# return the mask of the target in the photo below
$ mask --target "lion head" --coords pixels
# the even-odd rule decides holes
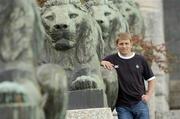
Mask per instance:
[[[75,8],[75,6],[68,4],[70,5],[62,5],[60,8],[57,4],[57,6],[51,6],[47,11],[47,7],[46,9],[42,14],[43,21],[47,32],[51,38],[51,42],[53,47],[57,50],[67,50],[73,47],[77,44],[76,38],[77,38],[76,29],[76,25],[78,25],[81,20],[79,19],[78,18],[80,14],[79,15],[79,10]],[[47,2],[45,5],[46,8],[47,4]],[[71,8],[73,9],[68,9]],[[62,14],[57,14],[60,13]],[[74,22],[75,21],[77,22]]]
[[[130,0],[113,0],[114,3],[119,10],[122,14],[124,18],[128,21],[129,27],[130,32],[134,35],[138,35],[142,37],[144,37],[144,33],[145,29],[143,18],[139,9],[139,8],[138,4],[134,1]]]
[[[97,54],[102,54],[100,53],[104,50],[100,50],[102,46],[102,42],[101,33],[95,20],[91,18],[91,17],[79,4],[81,3],[74,1],[70,2],[54,0],[48,0],[50,1],[46,2],[41,11],[43,11],[41,13],[43,21],[47,34],[48,38],[48,40],[44,41],[49,43],[49,47],[53,47],[55,51],[51,51],[54,52],[58,51],[57,55],[61,54],[60,58],[64,55],[71,55],[69,56],[64,56],[65,57],[69,57],[73,58],[78,59],[79,63],[86,62],[88,62],[93,56]],[[54,53],[50,53],[48,54],[52,54]]]
[[[90,13],[96,20],[100,26],[102,31],[102,36],[105,43],[105,55],[110,53],[115,50],[115,42],[114,44],[115,38],[117,33],[122,32],[128,32],[128,25],[126,21],[119,12],[117,8],[110,2],[106,0],[94,0],[94,4],[92,4],[90,10],[89,8]],[[89,1],[86,3],[86,7],[88,3],[88,2],[90,3],[92,1]]]

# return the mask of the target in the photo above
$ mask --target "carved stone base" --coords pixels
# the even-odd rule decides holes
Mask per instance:
[[[31,105],[27,104],[3,104],[5,105],[0,105],[0,119],[41,119],[39,118],[44,116],[40,115],[39,111],[36,106]]]
[[[85,89],[87,90],[83,90],[69,91],[68,93],[69,97],[68,106],[68,110],[81,109],[97,108],[101,108],[108,107],[107,105],[107,101],[106,96],[103,90],[95,89]]]
[[[110,108],[92,108],[90,109],[84,109],[72,110],[68,110],[67,112],[66,119],[113,119],[113,115]]]

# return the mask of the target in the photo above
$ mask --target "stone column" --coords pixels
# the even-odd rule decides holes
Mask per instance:
[[[150,40],[156,45],[165,43],[164,37],[163,10],[163,1],[161,0],[136,0],[139,4],[140,5],[140,9],[144,18],[145,25],[146,27],[145,36],[145,40]],[[151,119],[168,119],[169,112],[168,97],[168,91],[169,93],[168,86],[168,80],[169,82],[168,74],[164,73],[163,70],[158,67],[157,63],[154,62],[152,66],[153,72],[154,72],[157,79],[156,84],[156,86],[155,97],[152,98],[149,105],[150,105],[150,113]],[[164,59],[166,58],[160,55],[162,54],[157,54],[160,56],[164,58]]]

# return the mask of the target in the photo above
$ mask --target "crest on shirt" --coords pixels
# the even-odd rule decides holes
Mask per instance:
[[[136,68],[139,69],[139,65],[137,64],[136,63]]]
[[[119,66],[118,65],[114,65],[114,68],[119,68]]]

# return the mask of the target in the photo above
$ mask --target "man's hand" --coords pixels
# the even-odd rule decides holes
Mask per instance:
[[[154,79],[149,81],[148,82],[148,91],[147,89],[146,94],[142,95],[142,101],[147,102],[149,101],[153,93],[155,86],[155,80]]]
[[[142,95],[142,101],[146,102],[147,103],[149,101],[150,97],[149,95]]]
[[[108,61],[101,61],[101,64],[105,69],[112,70],[114,65],[110,62]]]

